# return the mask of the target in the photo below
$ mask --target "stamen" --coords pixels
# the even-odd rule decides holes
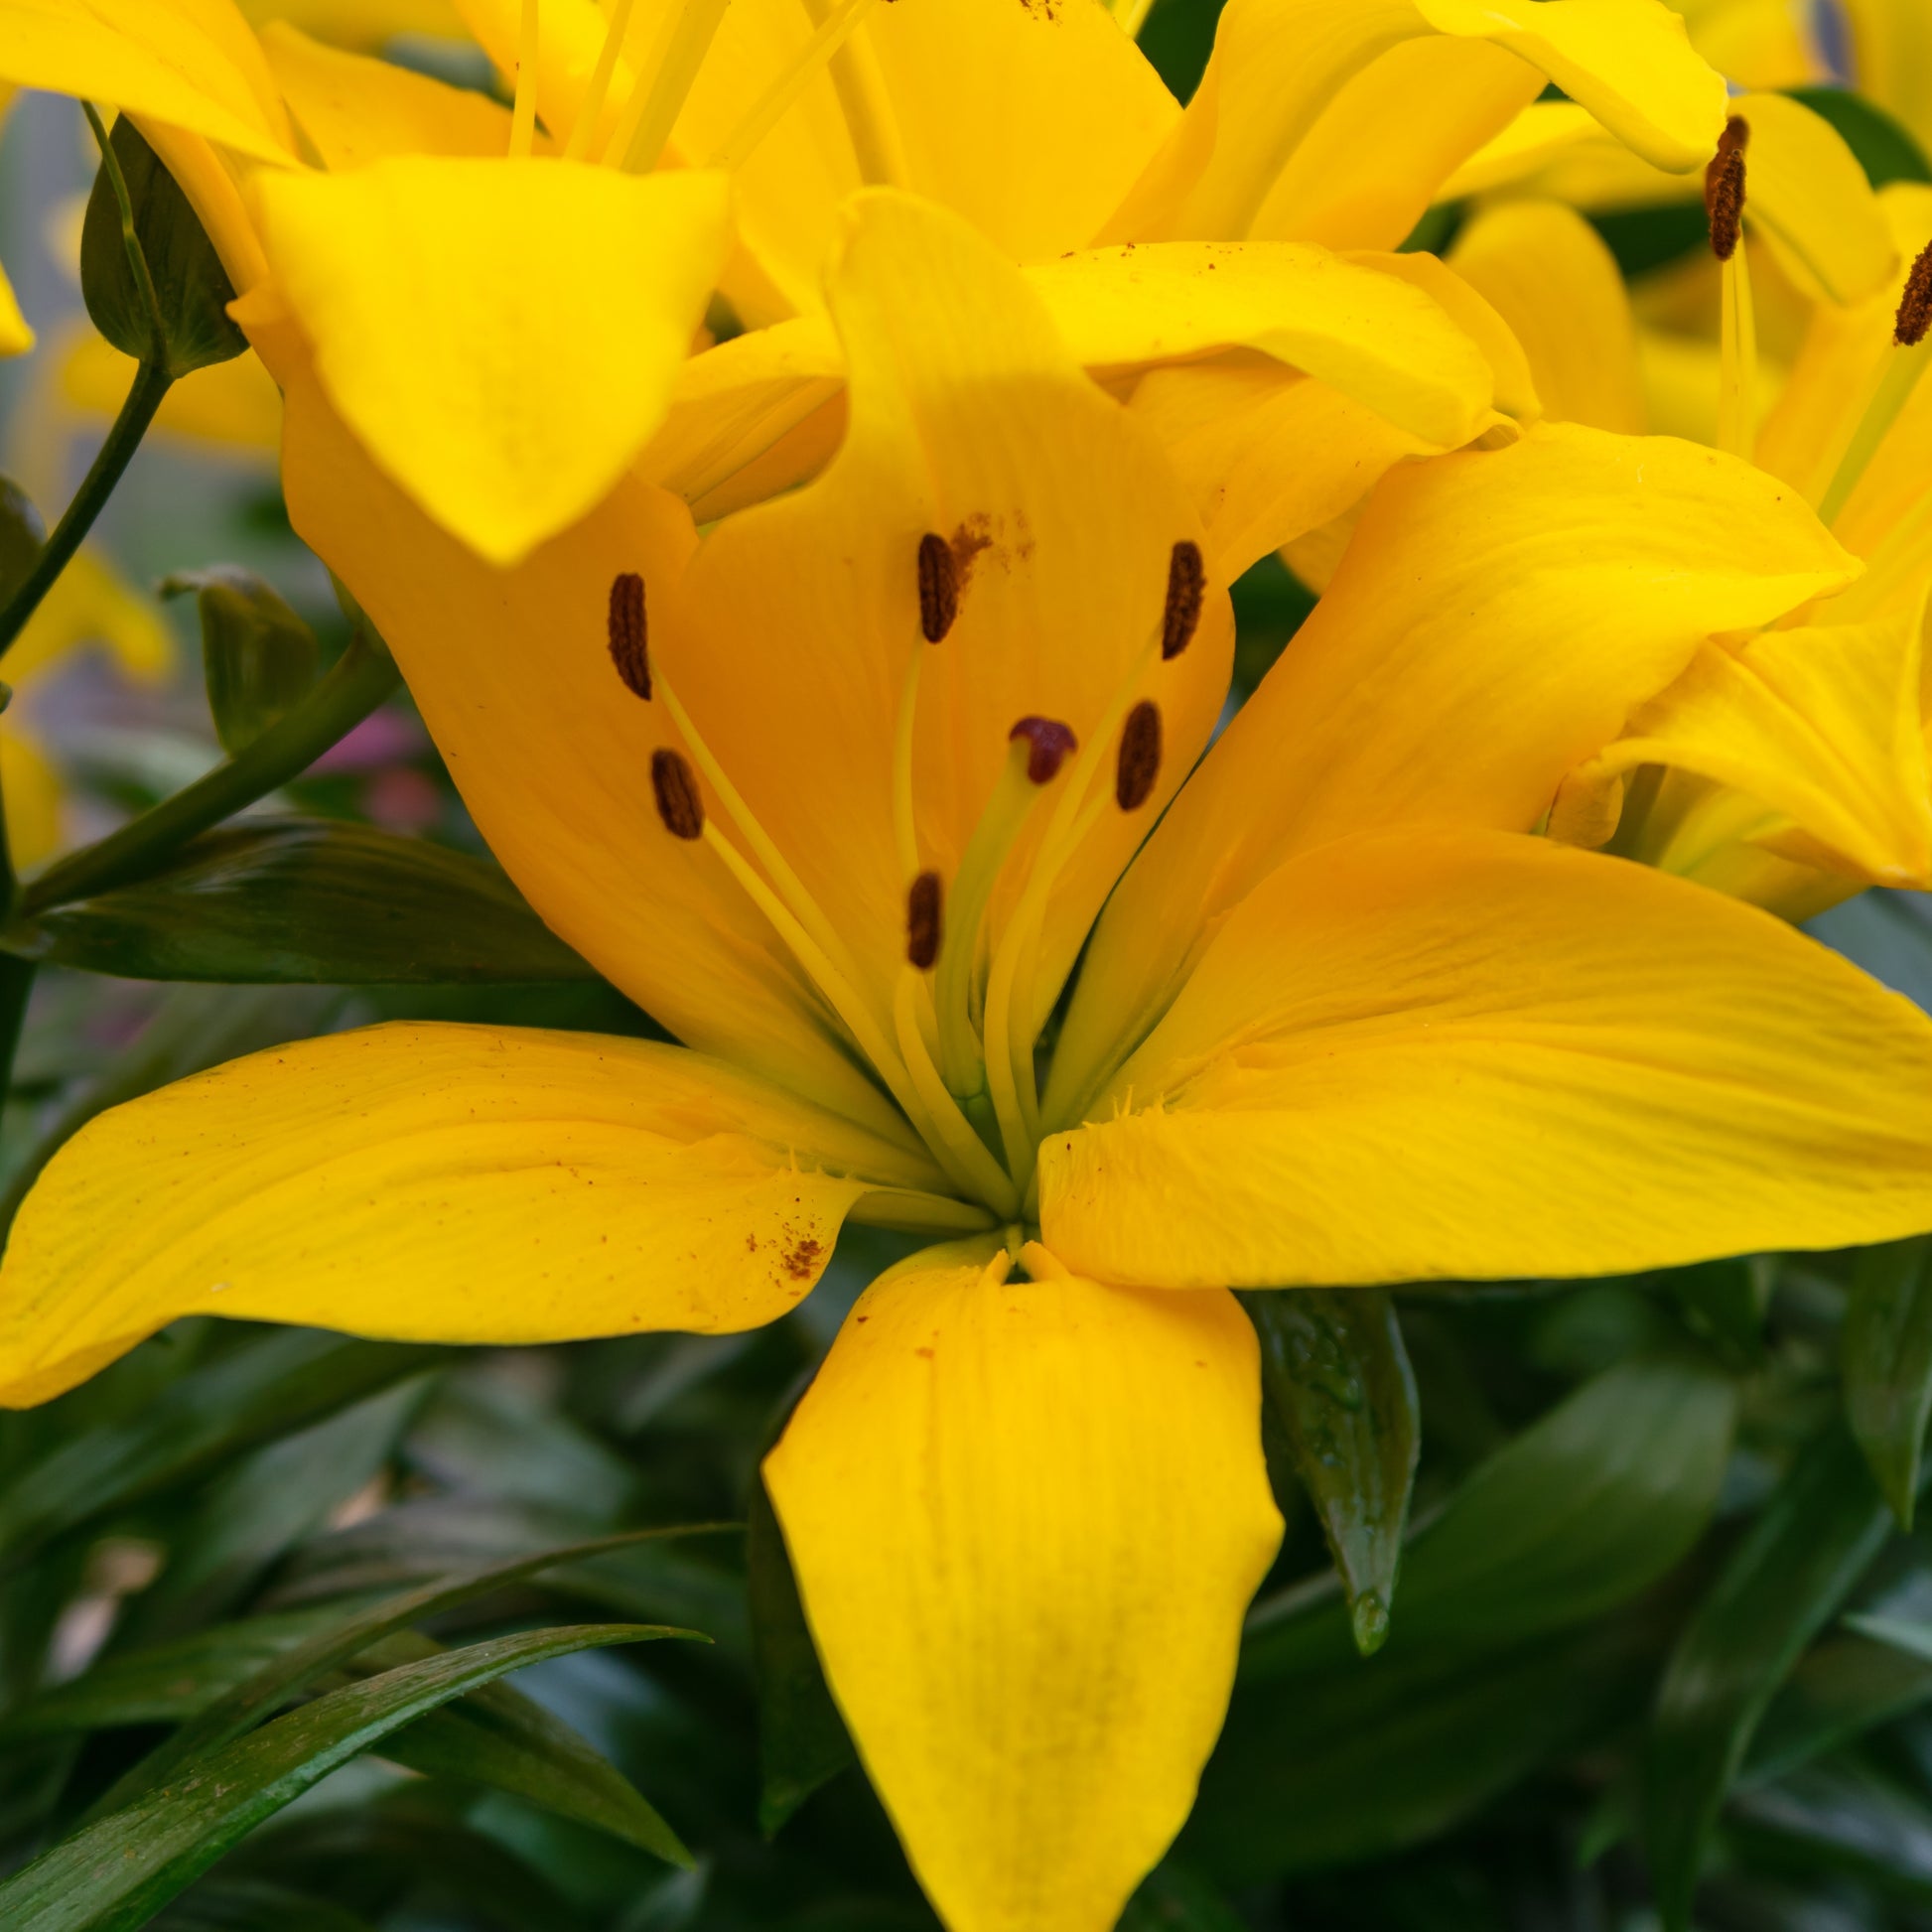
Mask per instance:
[[[637,697],[648,702],[653,694],[648,655],[644,582],[634,571],[617,575],[611,587],[608,622],[608,640],[611,657],[622,682]]]
[[[1162,757],[1162,723],[1158,705],[1145,699],[1134,706],[1124,725],[1118,753],[1115,795],[1120,811],[1131,814],[1145,804],[1154,791]]]
[[[695,841],[704,835],[705,815],[697,779],[688,761],[677,751],[661,747],[653,751],[651,760],[651,780],[658,812],[667,830],[680,840]]]
[[[918,549],[917,575],[921,631],[927,642],[936,644],[944,639],[956,620],[959,598],[959,585],[956,561],[950,544],[941,536],[929,532],[921,537]]]
[[[1908,275],[1895,318],[1894,345],[1901,347],[1915,347],[1923,341],[1932,325],[1932,245],[1928,245],[1916,258]]]
[[[605,105],[611,80],[627,36],[634,0],[615,0],[595,69],[578,108],[563,157],[570,160],[586,160]]]
[[[511,159],[527,158],[533,153],[540,43],[539,0],[523,0],[508,154]]]
[[[1929,351],[1924,345],[1932,320],[1932,245],[1913,261],[1896,311],[1892,349],[1884,358],[1880,372],[1829,483],[1817,503],[1819,517],[1829,526],[1835,522],[1911,397],[1923,373]]]
[[[646,174],[656,168],[729,5],[729,0],[684,0],[668,9],[648,66],[648,82],[640,73],[602,157],[629,173]]]
[[[873,5],[875,0],[844,0],[820,24],[809,42],[766,89],[707,165],[729,171],[741,167],[801,94],[808,83],[839,53],[846,40]]]
[[[1001,1216],[1011,1216],[1019,1207],[1018,1189],[966,1117],[936,1071],[919,1019],[918,1002],[925,984],[909,967],[900,973],[894,1004],[895,1027],[901,1059],[937,1139],[927,1134],[928,1145],[950,1174],[965,1177],[962,1190],[982,1200]]]
[[[937,872],[928,870],[920,873],[913,881],[907,896],[907,959],[910,965],[922,972],[932,969],[939,955],[942,920],[942,883]]]
[[[1705,172],[1705,196],[1713,252],[1721,262],[1728,262],[1738,245],[1745,200],[1745,152],[1749,138],[1749,124],[1737,115],[1727,119],[1715,156]]]
[[[1186,649],[1198,626],[1204,599],[1205,579],[1201,549],[1191,540],[1182,540],[1173,545],[1163,624],[1162,658],[1169,661]]]
[[[1035,786],[1047,784],[1056,776],[1065,759],[1077,751],[1077,741],[1071,729],[1061,722],[1036,716],[1028,716],[1015,724],[1009,735],[1010,743],[1025,742],[1029,748],[1027,777]]]

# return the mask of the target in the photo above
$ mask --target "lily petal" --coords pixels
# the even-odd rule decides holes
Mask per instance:
[[[634,699],[621,680],[608,649],[609,599],[615,577],[632,571],[645,579],[648,619],[660,621],[696,538],[678,501],[630,482],[512,571],[496,571],[433,524],[373,464],[298,361],[289,374],[283,480],[294,527],[345,581],[392,648],[477,824],[524,895],[559,934],[689,1045],[737,1060],[889,1136],[897,1118],[830,1034],[818,1003],[766,921],[708,850],[672,839],[654,804],[649,768],[655,749],[684,749],[660,705]]]
[[[9,681],[21,685],[76,649],[91,643],[105,644],[123,673],[149,685],[159,681],[175,664],[173,637],[152,601],[131,589],[98,550],[86,546],[71,559],[28,622],[7,657]]]
[[[1542,406],[1552,420],[1578,422],[1620,433],[1639,434],[1645,426],[1645,407],[1634,318],[1616,261],[1593,228],[1572,209],[1555,202],[1504,203],[1479,213],[1457,238],[1449,264],[1499,312],[1525,352]]]
[[[1260,1450],[1258,1348],[1245,1314],[1225,1291],[1175,1298],[1067,1277],[1009,1284],[1004,1258],[965,1243],[913,1257],[862,1296],[764,1469],[827,1677],[916,1872],[951,1932],[1104,1932],[1182,1823],[1226,1708],[1242,1614],[1282,1535]]]
[[[287,118],[253,33],[231,0],[0,0],[0,80],[114,105],[205,136],[239,154],[289,167],[294,161]]]
[[[1624,773],[1649,762],[1689,770],[1744,792],[1788,817],[1854,875],[1875,885],[1922,887],[1932,882],[1932,807],[1920,708],[1921,598],[1911,609],[1869,622],[1769,630],[1734,652],[1706,644],[1677,683],[1634,715],[1628,733],[1591,764],[1594,771]]]
[[[317,370],[334,403],[379,463],[438,521],[491,562],[507,566],[584,514],[609,492],[660,421],[724,254],[728,204],[723,178],[685,172],[638,177],[562,162],[393,156],[342,176],[292,175],[263,180],[259,190],[266,252],[289,306],[313,344]]]
[[[1426,822],[1529,830],[1547,809],[1564,774],[1618,735],[1632,707],[1672,682],[1707,636],[1762,624],[1856,575],[1858,569],[1787,486],[1718,453],[1666,439],[1623,438],[1575,426],[1537,426],[1512,448],[1397,467],[1378,486],[1322,602],[1223,736],[1123,881],[1099,926],[1056,1052],[1044,1117],[1070,1119],[1111,1053],[1147,1031],[1202,938],[1289,852],[1383,825]]]
[[[1901,119],[1923,143],[1932,142],[1932,17],[1914,0],[1840,0],[1851,41],[1852,66],[1862,91]]]
[[[818,1279],[845,1215],[877,1184],[919,1187],[935,1178],[925,1164],[720,1064],[656,1042],[525,1030],[401,1023],[270,1048],[103,1113],[57,1154],[20,1211],[0,1275],[0,1405],[31,1406],[73,1385],[176,1317],[190,1312],[329,1326],[370,1336],[446,1342],[534,1342],[660,1328],[723,1332],[759,1325],[790,1310]]]
[[[28,353],[35,345],[35,333],[25,320],[11,285],[4,272],[0,269],[0,359]]]
[[[6,802],[5,838],[8,853],[16,872],[28,872],[54,857],[62,846],[64,784],[41,746],[11,718],[0,724],[0,783]]]
[[[1042,1237],[1070,1267],[1173,1287],[1588,1275],[1673,1265],[1765,1248],[1833,1248],[1900,1237],[1932,1223],[1932,1024],[1916,1008],[1766,914],[1644,868],[1506,833],[1419,832],[1342,841],[1289,862],[1230,917],[1171,1013],[1128,1064],[1088,1126],[1049,1137],[1040,1156]]]

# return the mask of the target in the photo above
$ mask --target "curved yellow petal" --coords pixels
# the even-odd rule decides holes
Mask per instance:
[[[728,206],[723,178],[683,172],[637,177],[558,161],[392,157],[340,176],[292,175],[263,180],[259,190],[266,252],[288,304],[313,344],[318,374],[334,403],[379,463],[439,522],[494,564],[509,565],[581,516],[610,491],[659,422],[723,258]]]
[[[474,90],[451,86],[393,64],[328,46],[280,21],[262,31],[262,47],[290,112],[327,170],[336,173],[393,155],[500,157],[508,150],[510,112]]]
[[[1183,235],[1234,239],[1251,233],[1282,177],[1326,111],[1353,79],[1404,42],[1432,33],[1492,43],[1545,74],[1647,163],[1684,173],[1709,160],[1724,122],[1724,81],[1692,51],[1679,18],[1657,0],[1230,0],[1219,21],[1213,58],[1186,114],[1104,230],[1103,240],[1153,239]],[[1412,130],[1400,137],[1400,149],[1438,178],[1416,181],[1409,192],[1425,203],[1455,163],[1457,144],[1473,151],[1501,127],[1513,102],[1501,89],[1486,115],[1469,113],[1466,95],[1416,101],[1416,111],[1452,118],[1459,130],[1456,141],[1425,140]],[[1391,98],[1415,97],[1414,77],[1399,70]]]
[[[256,451],[272,456],[280,446],[282,396],[257,355],[247,353],[194,371],[172,384],[155,419],[155,431],[232,450]],[[82,417],[110,422],[127,396],[136,363],[83,322],[53,344],[62,401]]]
[[[1013,1284],[981,1243],[914,1256],[862,1296],[764,1469],[827,1677],[913,1866],[949,1932],[1110,1932],[1128,1895],[1182,1824],[1226,1707],[1242,1615],[1282,1535],[1260,1451],[1258,1347],[1244,1312],[1225,1291],[1173,1298],[1065,1277]]]
[[[650,769],[655,749],[683,749],[659,705],[637,702],[621,683],[609,652],[608,620],[613,579],[629,571],[644,577],[648,618],[659,621],[695,541],[687,513],[673,498],[629,483],[512,571],[496,571],[439,528],[374,466],[299,362],[290,369],[283,477],[295,529],[342,578],[390,645],[472,814],[499,860],[548,924],[680,1038],[706,1052],[729,1056],[887,1134],[897,1116],[831,1035],[818,1003],[768,924],[709,850],[670,837],[654,805]]]
[[[1753,89],[1785,88],[1831,83],[1834,76],[1818,46],[1809,17],[1786,0],[1672,0],[1677,10],[1685,16],[1693,45],[1711,65],[1740,86]]]
[[[270,1048],[99,1115],[56,1156],[20,1210],[0,1273],[0,1405],[27,1406],[59,1393],[187,1312],[330,1326],[364,1335],[442,1342],[532,1342],[664,1328],[717,1332],[757,1326],[789,1311],[819,1278],[845,1214],[877,1184],[918,1186],[932,1171],[827,1114],[679,1048],[629,1039],[514,1029],[401,1023]]]
[[[1920,707],[1922,593],[1909,610],[1866,622],[1770,630],[1735,651],[1705,645],[1679,681],[1633,715],[1628,732],[1594,762],[1604,771],[1629,771],[1647,763],[1679,767],[1731,786],[1775,809],[1835,856],[1838,866],[1872,884],[1923,888],[1932,883],[1932,802]]]
[[[62,847],[64,785],[59,774],[38,744],[11,717],[0,722],[0,795],[4,795],[6,847],[16,872],[29,872],[55,856]]]
[[[1810,108],[1782,94],[1754,93],[1732,102],[1731,112],[1748,123],[1746,222],[1765,233],[1787,262],[1795,261],[1830,300],[1844,306],[1863,302],[1886,286],[1900,267],[1897,249],[1863,169],[1837,129]]]
[[[894,755],[911,660],[921,665],[908,742],[919,863],[950,884],[1008,759],[1011,728],[1030,716],[1064,722],[1083,746],[1126,686],[1160,704],[1167,748],[1153,804],[1157,810],[1206,744],[1226,693],[1233,634],[1223,584],[1207,582],[1198,634],[1171,663],[1157,657],[1174,544],[1201,537],[1191,503],[1149,436],[1074,363],[1029,282],[956,214],[892,191],[872,191],[852,204],[850,235],[827,287],[851,373],[850,428],[837,458],[812,485],[731,516],[706,537],[685,579],[686,625],[667,638],[663,661],[698,730],[845,944],[876,1014],[889,1017],[905,958],[907,868],[896,827]],[[1041,972],[1056,986],[1145,823],[1109,808],[1067,868],[1049,909]],[[918,557],[928,532],[947,541],[959,579],[957,617],[937,646],[922,639]],[[1038,842],[1037,816],[1005,874],[1008,895]],[[994,899],[993,930],[1003,930],[1008,900]]]
[[[1932,142],[1932,16],[1915,0],[1840,0],[1842,14],[1849,30],[1853,71],[1860,90],[1900,118],[1922,143]]]
[[[287,119],[253,34],[231,0],[0,0],[0,80],[84,98],[149,116],[200,134],[241,154],[286,166],[294,162]]]
[[[30,352],[35,345],[35,333],[25,320],[11,285],[4,272],[0,269],[0,359]]]
[[[243,15],[258,28],[282,21],[316,40],[361,53],[376,53],[398,36],[411,35],[435,39],[462,40],[465,29],[452,0],[236,0]]]
[[[1768,915],[1648,869],[1506,833],[1417,832],[1338,842],[1289,862],[1229,917],[1174,1006],[1083,1127],[1050,1136],[1040,1154],[1042,1239],[1071,1267],[1173,1287],[1214,1283],[1331,1284],[1585,1275],[1659,1267],[1768,1248],[1832,1248],[1894,1238],[1932,1227],[1932,1024],[1914,1007]]]
[[[1432,822],[1527,830],[1543,816],[1564,773],[1618,735],[1632,706],[1671,683],[1708,635],[1759,625],[1856,575],[1857,567],[1788,488],[1734,459],[1666,439],[1633,439],[1569,425],[1536,427],[1512,448],[1397,467],[1377,488],[1323,601],[1220,740],[1118,889],[1096,935],[1056,1053],[1045,1117],[1066,1119],[1119,1042],[1146,1031],[1201,937],[1291,851],[1379,826]]]
[[[1572,209],[1558,203],[1526,201],[1498,205],[1479,213],[1461,232],[1450,255],[1450,265],[1498,311],[1525,351],[1541,406],[1552,420],[1577,422],[1624,434],[1641,434],[1646,420],[1635,324],[1616,260],[1593,228]]]

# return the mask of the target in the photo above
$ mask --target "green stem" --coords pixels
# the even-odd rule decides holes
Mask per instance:
[[[0,1114],[4,1114],[10,1095],[14,1062],[37,970],[35,961],[0,954]]]
[[[128,884],[163,868],[186,841],[221,822],[303,772],[395,690],[400,676],[386,650],[358,627],[342,658],[304,701],[231,759],[110,836],[55,865],[27,890],[20,908],[25,917]]]
[[[84,480],[27,575],[0,611],[0,656],[13,644],[90,529],[140,444],[174,379],[157,363],[142,362],[123,405]]]

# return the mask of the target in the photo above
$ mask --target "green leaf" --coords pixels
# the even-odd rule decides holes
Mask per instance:
[[[46,533],[44,524],[30,497],[10,481],[0,477],[0,601],[4,601],[27,577],[45,542]]]
[[[383,1639],[416,1623],[563,1563],[647,1541],[703,1532],[714,1526],[700,1525],[641,1530],[551,1549],[455,1578],[448,1578],[356,1610],[262,1664],[249,1678],[221,1696],[123,1776],[102,1803],[123,1804],[190,1761],[217,1749],[323,1677]],[[698,1632],[651,1624],[652,1634],[710,1641]]]
[[[1116,1932],[1246,1932],[1246,1922],[1210,1883],[1184,1868],[1165,1862],[1142,1882],[1119,1922]]]
[[[1932,1646],[1918,1650],[1884,1641],[1882,1628],[1869,1634],[1832,1637],[1816,1645],[1805,1655],[1767,1709],[1753,1738],[1739,1783],[1753,1785],[1776,1779],[1932,1700]],[[1856,1629],[1864,1627],[1865,1619],[1851,1616],[1845,1620]]]
[[[309,1897],[274,1883],[230,1878],[197,1887],[151,1922],[151,1932],[374,1932],[368,1921],[326,1900]]]
[[[201,570],[171,574],[160,585],[164,598],[195,592],[202,633],[205,678],[210,712],[220,744],[231,757],[239,753],[310,693],[318,677],[319,645],[314,631],[263,579],[236,565],[216,565]]]
[[[0,1886],[0,1920],[13,1932],[132,1932],[248,1832],[338,1767],[425,1714],[515,1669],[586,1649],[644,1640],[667,1634],[653,1627],[623,1624],[533,1631],[470,1646],[335,1691],[189,1767],[178,1782],[162,1787],[62,1842]]]
[[[1725,1835],[1736,1850],[1761,1857],[1785,1869],[1809,1867],[1814,1873],[1860,1880],[1895,1897],[1932,1905],[1932,1811],[1910,1793],[1869,1773],[1850,1767],[1819,1768],[1737,1800],[1725,1818]]]
[[[175,377],[242,354],[249,345],[225,310],[236,295],[213,247],[184,194],[126,114],[116,121],[108,141],[131,203],[135,237],[153,285],[163,332],[163,358],[168,373]],[[81,235],[81,286],[88,313],[100,333],[127,355],[146,360],[154,346],[148,307],[126,247],[121,208],[104,159],[87,204]]]
[[[1644,1808],[1646,1841],[1666,1932],[1685,1932],[1707,1840],[1764,1710],[1812,1638],[1838,1608],[1885,1540],[1891,1520],[1849,1434],[1834,1425],[1807,1447],[1736,1548],[1680,1634],[1658,1694],[1646,1749]]]
[[[1664,1356],[1620,1364],[1597,1376],[1480,1464],[1411,1540],[1403,1564],[1403,1614],[1396,1631],[1420,1642],[1500,1645],[1590,1618],[1640,1592],[1683,1560],[1712,1516],[1727,1457],[1737,1399],[1732,1381],[1699,1360]],[[1290,1591],[1255,1607],[1242,1675],[1255,1680],[1331,1667],[1349,1648],[1343,1618],[1310,1612],[1306,1591]]]
[[[360,825],[309,819],[262,819],[207,833],[184,846],[163,870],[99,896],[50,910],[9,938],[10,949],[59,965],[125,978],[259,984],[524,983],[595,978],[594,970],[548,930],[493,863]]]
[[[1288,1290],[1251,1293],[1242,1297],[1262,1343],[1264,1384],[1293,1448],[1298,1471],[1314,1504],[1349,1601],[1354,1642],[1364,1657],[1382,1646],[1387,1630],[1420,1445],[1420,1421],[1416,1385],[1392,1300],[1386,1292],[1371,1290]]]
[[[51,1539],[190,1479],[239,1450],[295,1432],[435,1363],[443,1351],[423,1345],[377,1343],[300,1329],[272,1332],[243,1342],[169,1386],[145,1411],[122,1423],[70,1439],[19,1473],[0,1493],[0,1566],[15,1565]]]
[[[767,1837],[773,1836],[812,1793],[855,1760],[849,1733],[828,1689],[808,1627],[782,1536],[761,1479],[754,1479],[747,1534],[748,1590],[759,1703],[760,1782],[759,1827]]]
[[[1690,1326],[1733,1359],[1754,1363],[1762,1352],[1763,1324],[1774,1284],[1775,1261],[1759,1256],[1715,1261],[1669,1272],[1664,1279],[1685,1311]]]
[[[1847,1305],[1841,1349],[1847,1415],[1853,1432],[1878,1485],[1902,1527],[1911,1528],[1923,1441],[1932,1404],[1932,1236],[1921,1236],[1868,1249],[1860,1257]]]
[[[1875,189],[1896,181],[1932,183],[1932,169],[1915,139],[1895,117],[1863,95],[1841,87],[1807,86],[1784,90],[1830,123],[1849,145]]]
[[[512,1687],[493,1684],[427,1716],[387,1739],[380,1755],[423,1774],[487,1785],[620,1839],[673,1864],[689,1868],[695,1862],[662,1818],[626,1778],[572,1727]],[[442,1649],[416,1637],[408,1644]]]

